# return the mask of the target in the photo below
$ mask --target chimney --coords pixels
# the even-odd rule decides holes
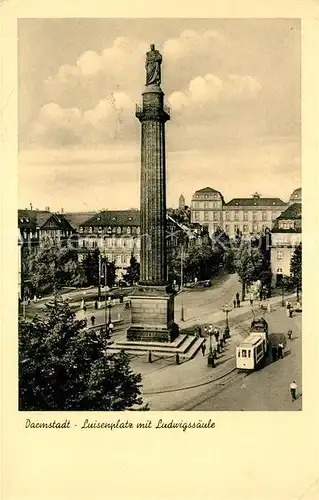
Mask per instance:
[[[64,208],[62,206],[61,210],[61,214],[65,213],[64,212]]]
[[[45,207],[45,211],[46,211],[50,212],[50,208],[51,207],[47,206]]]
[[[30,210],[33,210],[33,206],[31,202],[30,205]]]

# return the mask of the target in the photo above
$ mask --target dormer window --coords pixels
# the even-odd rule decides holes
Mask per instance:
[[[98,221],[102,220],[101,219],[98,215],[97,220]]]
[[[108,227],[107,232],[110,233],[112,232],[112,228],[110,227]]]
[[[131,217],[129,217],[128,220],[132,221],[134,219]]]
[[[112,220],[115,221],[116,221],[116,217],[113,217]]]
[[[21,217],[20,222],[23,223],[24,221],[23,217],[22,219]]]

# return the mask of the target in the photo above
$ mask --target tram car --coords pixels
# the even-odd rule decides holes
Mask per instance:
[[[250,335],[236,346],[236,368],[243,370],[253,370],[259,367],[265,359],[268,349],[268,324],[264,318],[259,318],[252,321],[250,329]]]

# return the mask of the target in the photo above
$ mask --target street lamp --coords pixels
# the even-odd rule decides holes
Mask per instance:
[[[215,367],[214,360],[214,356],[212,346],[212,339],[213,331],[211,327],[209,327],[209,353],[207,361],[207,366]]]
[[[183,245],[181,245],[181,321],[185,321],[184,316],[184,312],[183,295],[183,253],[184,255],[183,249]]]
[[[105,333],[107,333],[107,301],[106,297],[107,291],[107,269],[108,263],[103,262],[101,266],[101,269],[103,273],[103,276],[100,277],[104,277],[104,319],[105,329]]]
[[[108,297],[107,305],[109,313],[108,316],[109,316],[108,320],[108,324],[110,324],[112,322],[111,319],[111,310],[112,306],[111,297]]]
[[[230,332],[228,319],[228,315],[232,308],[228,303],[226,303],[222,305],[222,311],[225,312],[226,316],[225,321],[225,338],[230,338]]]

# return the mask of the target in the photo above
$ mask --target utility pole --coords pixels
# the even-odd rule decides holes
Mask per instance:
[[[98,302],[100,302],[101,296],[101,253],[99,253],[98,258]]]
[[[105,333],[107,333],[107,305],[106,301],[107,283],[107,264],[108,263],[104,262],[102,267],[104,276],[104,281],[105,279],[104,286],[104,302],[105,300],[104,309],[104,317],[105,329]]]
[[[183,295],[183,243],[181,246],[181,321],[185,321],[184,318],[184,312]]]

